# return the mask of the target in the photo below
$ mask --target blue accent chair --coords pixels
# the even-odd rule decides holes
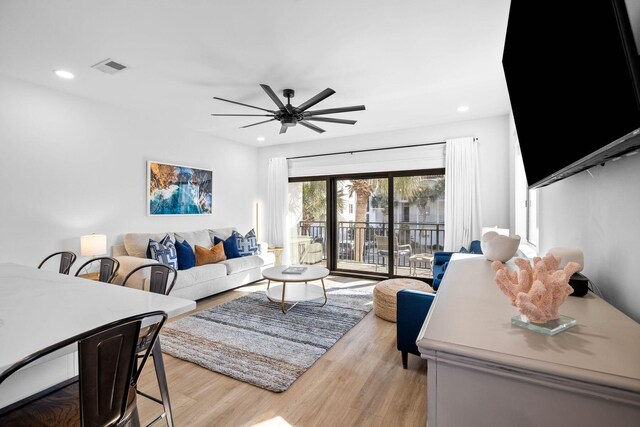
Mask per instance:
[[[432,288],[437,291],[441,282],[451,257],[454,252],[437,251],[435,252],[432,266],[433,280]],[[469,249],[463,247],[457,252],[462,253],[483,254],[479,240],[475,240],[470,243]]]
[[[411,353],[420,356],[416,341],[420,330],[435,297],[435,293],[429,293],[420,291],[403,289],[397,292],[397,349],[401,352],[403,368],[407,369],[408,353]]]

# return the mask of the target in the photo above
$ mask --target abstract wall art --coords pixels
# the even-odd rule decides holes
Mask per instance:
[[[213,174],[211,170],[200,169],[191,167],[148,161],[148,205],[148,215],[154,216],[161,215],[212,215],[212,186]]]

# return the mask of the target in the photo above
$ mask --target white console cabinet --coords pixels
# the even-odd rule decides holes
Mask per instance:
[[[422,357],[428,360],[428,427],[488,426],[493,427],[582,426],[640,426],[640,324],[591,293],[582,298],[570,297],[560,308],[561,314],[577,319],[577,326],[553,336],[545,336],[511,324],[511,318],[519,312],[495,285],[493,269],[484,257],[455,254],[448,267],[443,281],[417,340]]]

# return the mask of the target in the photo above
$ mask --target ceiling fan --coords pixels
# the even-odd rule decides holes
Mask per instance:
[[[325,130],[311,123],[311,121],[337,123],[354,125],[357,121],[353,120],[319,117],[323,115],[354,111],[366,110],[364,105],[326,109],[320,110],[307,110],[336,92],[332,89],[328,88],[319,93],[297,107],[291,105],[290,99],[294,97],[295,93],[294,89],[283,89],[283,96],[288,100],[286,105],[279,99],[270,86],[263,84],[259,84],[279,109],[272,110],[225,99],[217,97],[215,99],[260,110],[270,113],[271,114],[212,114],[212,116],[248,116],[271,117],[270,119],[247,125],[239,128],[246,128],[273,121],[280,121],[281,125],[280,134],[286,133],[287,129],[298,124],[320,133],[326,132]]]

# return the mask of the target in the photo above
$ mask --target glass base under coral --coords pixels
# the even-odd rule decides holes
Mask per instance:
[[[576,325],[576,320],[570,317],[561,315],[559,319],[553,320],[540,324],[533,323],[528,320],[526,316],[522,315],[517,315],[511,318],[511,323],[518,326],[537,332],[544,335],[551,336],[555,335]]]

